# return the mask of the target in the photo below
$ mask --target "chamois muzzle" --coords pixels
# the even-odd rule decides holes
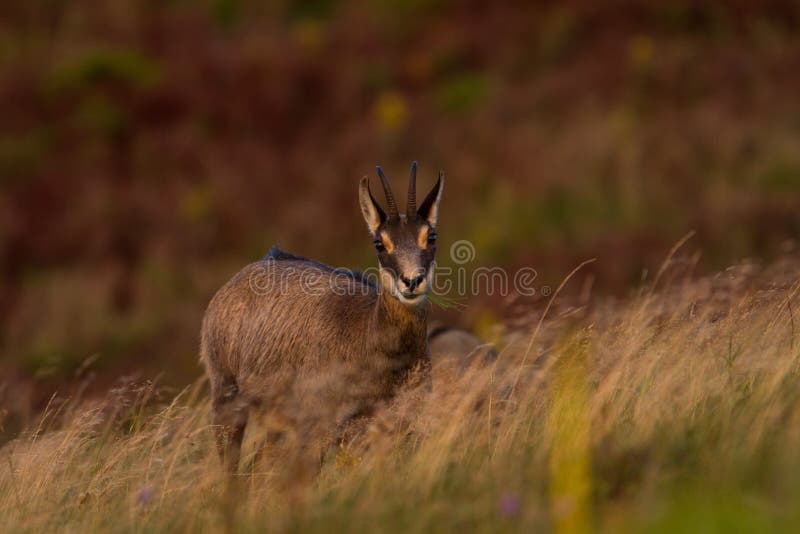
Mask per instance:
[[[401,275],[400,279],[408,293],[413,293],[422,283],[425,279],[425,274],[423,273],[416,277],[410,279],[406,277]]]

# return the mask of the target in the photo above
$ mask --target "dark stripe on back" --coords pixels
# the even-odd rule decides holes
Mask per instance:
[[[345,275],[356,281],[367,285],[370,287],[377,289],[377,284],[362,272],[358,270],[353,270],[342,268],[335,268],[304,257],[289,253],[280,249],[276,243],[262,259],[264,261],[295,261],[307,263],[316,267],[322,270],[337,274]]]

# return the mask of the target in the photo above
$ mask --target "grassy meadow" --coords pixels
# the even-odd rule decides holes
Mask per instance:
[[[690,263],[673,261],[643,285],[643,289],[623,301],[589,297],[570,302],[555,293],[549,305],[517,322],[526,326],[498,329],[498,361],[457,375],[437,367],[431,395],[406,392],[374,418],[363,437],[328,451],[318,477],[292,477],[290,463],[278,448],[251,462],[259,435],[250,429],[245,442],[245,473],[226,483],[214,448],[205,385],[201,380],[177,393],[149,382],[120,384],[100,400],[82,400],[79,387],[71,398],[53,398],[37,422],[0,450],[0,522],[5,532],[113,530],[119,532],[167,531],[328,532],[335,530],[382,532],[502,531],[615,532],[760,532],[800,528],[800,388],[800,348],[794,311],[800,307],[798,262],[788,259],[766,267],[746,262],[709,277],[692,276]]]
[[[336,0],[29,0],[0,2],[0,532],[96,531],[378,531],[731,532],[800,531],[800,322],[800,248],[800,4],[797,0],[492,2]],[[439,366],[432,394],[407,390],[377,415],[362,435],[327,451],[318,476],[310,476],[291,456],[302,435],[260,452],[264,431],[257,423],[246,437],[243,474],[226,481],[213,444],[208,392],[198,361],[198,332],[208,300],[230,276],[274,246],[335,266],[369,269],[377,262],[358,207],[357,182],[381,163],[400,198],[413,160],[420,160],[419,191],[430,189],[439,168],[447,174],[439,224],[439,265],[461,270],[535,268],[537,295],[442,294],[431,319],[474,331],[497,348],[498,361],[462,374]],[[658,267],[667,249],[689,231],[697,254]],[[450,247],[467,241],[474,261],[457,262]],[[542,297],[542,288],[559,288],[565,273],[594,257],[552,295]]]

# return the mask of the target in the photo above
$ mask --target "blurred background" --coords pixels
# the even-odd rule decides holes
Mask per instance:
[[[368,267],[376,262],[357,204],[357,180],[382,163],[402,198],[411,160],[420,160],[420,190],[430,188],[440,167],[447,172],[440,227],[442,264],[451,242],[466,238],[476,245],[475,266],[535,267],[543,283],[557,284],[580,261],[596,256],[590,271],[595,295],[623,295],[635,288],[647,270],[654,271],[674,243],[693,229],[699,272],[719,269],[742,257],[772,258],[790,251],[800,230],[800,3],[791,0],[543,2],[171,0],[30,0],[0,4],[0,407],[9,414],[15,404],[40,409],[53,391],[92,371],[91,387],[105,387],[124,373],[161,374],[162,383],[182,385],[200,376],[196,345],[202,313],[213,292],[242,266],[262,256],[273,245],[337,266]],[[479,298],[465,301],[463,311],[447,318],[470,328],[504,317],[507,302]]]

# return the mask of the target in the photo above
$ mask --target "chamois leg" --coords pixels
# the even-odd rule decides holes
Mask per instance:
[[[235,380],[231,377],[223,380],[216,384],[212,384],[212,407],[214,414],[214,425],[217,449],[223,464],[231,474],[235,474],[238,470],[242,443],[248,417],[248,407],[239,394],[239,390]]]
[[[251,460],[247,465],[246,472],[255,472],[266,460],[267,452],[275,450],[275,447],[283,443],[286,439],[283,431],[274,431],[268,430],[266,436],[260,440],[260,442]]]

